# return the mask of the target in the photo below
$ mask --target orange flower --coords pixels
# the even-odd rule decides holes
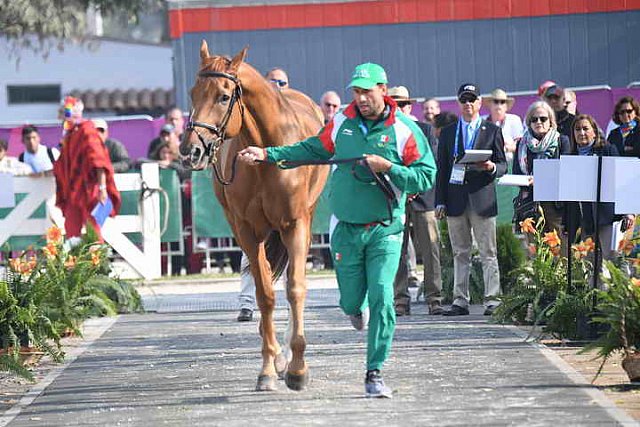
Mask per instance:
[[[62,234],[61,229],[54,225],[47,229],[46,234],[46,239],[48,243],[52,243],[57,244],[62,242]]]
[[[15,272],[20,272],[21,268],[22,260],[19,258],[10,258],[9,261],[10,268]]]
[[[633,242],[629,240],[625,239],[621,240],[618,246],[618,252],[622,252],[626,255],[630,255],[633,250],[635,246]]]
[[[560,253],[560,246],[555,246],[550,249],[552,254],[555,256],[558,256]]]
[[[589,237],[583,242],[588,252],[593,252],[595,249],[595,243],[591,237]]]
[[[542,240],[545,243],[550,247],[553,248],[560,245],[561,241],[558,235],[556,230],[552,230],[554,231],[546,233],[545,234]]]
[[[77,260],[77,257],[75,256],[70,255],[64,263],[65,268],[70,269],[74,268],[76,264]]]
[[[91,259],[92,263],[94,266],[98,266],[99,265],[101,261],[101,257],[99,252],[97,251],[92,251],[91,254]]]
[[[24,274],[25,275],[29,275],[33,271],[37,264],[37,260],[35,256],[33,256],[28,259],[30,260],[21,263],[19,269],[20,273]]]
[[[631,278],[632,285],[638,287],[640,287],[640,279],[636,278]]]
[[[58,255],[58,250],[57,246],[53,243],[49,243],[43,248],[43,252],[48,258],[52,258]]]
[[[524,220],[519,222],[519,225],[522,232],[527,233],[533,234],[536,231],[533,218],[528,217]]]
[[[531,244],[528,246],[529,254],[532,256],[536,254],[537,250],[537,249],[536,245],[532,244]]]

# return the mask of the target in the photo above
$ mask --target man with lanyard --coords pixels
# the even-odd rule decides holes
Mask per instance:
[[[249,147],[241,151],[239,159],[250,164],[260,161],[276,162],[359,158],[365,155],[368,166],[339,163],[332,173],[330,184],[330,205],[335,219],[331,234],[331,249],[340,291],[340,304],[356,329],[363,330],[370,312],[368,325],[367,370],[365,378],[365,392],[368,397],[392,397],[392,390],[384,384],[380,370],[389,353],[395,327],[393,282],[399,263],[405,218],[406,195],[425,191],[432,187],[436,173],[434,158],[423,134],[411,119],[398,110],[395,102],[387,96],[387,77],[383,68],[377,64],[365,63],[356,67],[349,86],[352,90],[353,101],[344,111],[340,112],[315,136],[293,145],[267,148]],[[372,184],[372,171],[390,182],[396,196],[394,200],[389,200],[378,186]]]
[[[495,184],[495,179],[505,174],[507,166],[501,129],[494,124],[482,119],[479,115],[481,100],[478,88],[473,84],[463,84],[458,91],[458,101],[462,115],[455,124],[442,129],[439,141],[438,156],[438,180],[436,190],[436,215],[440,218],[447,216],[448,230],[454,256],[454,301],[450,309],[442,313],[447,316],[468,315],[470,298],[469,293],[469,280],[472,246],[472,231],[478,246],[483,267],[485,315],[491,315],[499,303],[496,298],[500,291],[499,269],[497,260],[496,231],[497,202]],[[463,164],[459,163],[466,150],[473,149],[480,150],[492,150],[489,160],[472,164]]]

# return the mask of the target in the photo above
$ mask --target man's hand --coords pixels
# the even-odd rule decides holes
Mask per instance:
[[[104,188],[100,188],[99,195],[99,200],[102,204],[106,203],[108,196],[107,190],[105,186]]]
[[[371,168],[375,173],[382,172],[387,172],[391,168],[392,164],[389,160],[377,155],[366,155],[366,160]]]
[[[243,162],[250,165],[256,165],[258,161],[264,161],[266,158],[266,153],[264,149],[254,146],[250,146],[238,152],[238,159]]]
[[[481,170],[493,172],[496,168],[496,165],[491,160],[487,160],[483,162],[477,162],[473,164],[477,167],[477,168]]]
[[[446,207],[443,205],[437,205],[435,209],[435,215],[438,220],[442,219],[446,217]]]

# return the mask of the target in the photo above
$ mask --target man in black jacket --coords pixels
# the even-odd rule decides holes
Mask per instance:
[[[426,192],[416,194],[407,203],[407,219],[399,268],[394,283],[394,300],[396,315],[402,316],[410,314],[409,272],[407,266],[409,232],[422,258],[424,269],[424,278],[419,293],[424,292],[425,299],[428,305],[428,312],[432,315],[442,315],[441,297],[442,287],[440,261],[440,239],[437,219],[434,212],[435,206],[435,189],[433,188]],[[398,108],[405,114],[410,116],[414,99],[410,98],[408,89],[403,86],[389,88],[388,95],[398,103]],[[437,139],[433,134],[432,125],[416,121],[418,125],[428,140],[432,153],[437,154]]]
[[[468,83],[460,87],[457,94],[461,115],[455,124],[442,129],[439,140],[437,185],[436,194],[436,215],[440,218],[447,216],[448,230],[454,256],[454,301],[450,309],[442,314],[450,316],[469,314],[469,279],[473,236],[477,243],[483,267],[485,315],[490,315],[499,303],[496,298],[500,291],[499,269],[497,260],[496,233],[497,201],[496,197],[495,180],[506,172],[507,167],[502,133],[499,127],[480,118],[481,99],[479,91],[476,85]],[[469,149],[492,151],[491,157],[485,161],[472,164],[462,164],[458,162]]]
[[[573,120],[575,119],[575,115],[571,114],[567,109],[567,106],[565,102],[565,90],[561,87],[557,85],[552,85],[546,89],[543,96],[544,100],[548,103],[555,112],[558,132],[562,135],[565,135],[567,138],[571,138]]]

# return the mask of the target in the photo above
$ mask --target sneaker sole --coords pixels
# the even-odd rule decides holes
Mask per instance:
[[[386,393],[374,394],[368,393],[366,394],[366,398],[387,398],[391,399],[392,397],[392,392],[391,392],[387,394]]]

